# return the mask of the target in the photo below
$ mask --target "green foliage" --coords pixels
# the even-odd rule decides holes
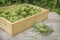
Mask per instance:
[[[48,8],[46,7],[50,8],[54,8],[56,5],[57,0],[0,0],[1,5],[0,6],[2,5],[2,6],[15,4],[18,3],[28,3],[40,6],[44,7]]]
[[[54,8],[56,5],[56,0],[37,0],[32,2],[34,3],[33,4],[40,6],[47,8]]]
[[[40,24],[36,23],[32,26],[35,28],[42,34],[45,35],[50,34],[54,31],[53,30],[52,28],[49,28],[51,27],[45,24]]]
[[[21,3],[21,0],[0,0],[0,6],[8,6],[14,4]]]
[[[3,17],[12,22],[14,22],[20,19],[22,19],[26,17],[31,16],[35,14],[40,12],[41,10],[38,9],[28,5],[29,4],[24,4],[26,5],[20,5],[19,7],[15,7],[8,10],[2,11],[0,11],[0,17]]]
[[[60,0],[57,0],[57,7],[60,8]]]
[[[50,9],[50,10],[55,8],[57,10],[58,7],[60,9],[60,0],[0,0],[0,6],[7,6],[15,4],[27,3],[39,6],[49,9]],[[59,11],[59,10],[58,9],[57,13]],[[59,12],[59,13],[60,13],[60,12]]]
[[[51,11],[55,11],[56,12],[60,15],[60,8],[54,8],[56,9],[51,9]]]

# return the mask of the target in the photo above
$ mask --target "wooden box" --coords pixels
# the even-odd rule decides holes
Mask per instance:
[[[41,12],[29,17],[22,19],[12,23],[4,18],[0,17],[0,27],[8,33],[13,36],[14,35],[15,35],[20,32],[21,32],[30,27],[36,22],[40,22],[47,18],[48,17],[48,13],[49,11],[43,8],[31,5],[29,5],[35,7],[42,10],[41,11]],[[6,7],[1,7],[0,9],[3,10],[7,10],[11,8],[12,6],[8,6]],[[18,6],[19,5],[15,5],[13,6]],[[21,3],[21,5],[22,5],[22,4]]]

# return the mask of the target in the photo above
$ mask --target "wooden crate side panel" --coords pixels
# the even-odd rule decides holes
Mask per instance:
[[[47,11],[43,12],[40,16],[41,17],[36,17],[39,19],[36,21],[40,22],[43,21],[47,18],[48,18],[49,11]]]
[[[7,32],[7,33],[12,34],[12,24],[9,23],[9,22],[2,18],[0,18],[0,27]]]
[[[38,22],[39,21],[40,22],[45,19],[46,19],[48,15],[48,11],[44,12],[43,12],[40,14],[31,18],[29,18],[19,22],[12,25],[12,35],[14,35],[20,32],[21,32],[26,29],[30,27],[35,23],[33,22]]]

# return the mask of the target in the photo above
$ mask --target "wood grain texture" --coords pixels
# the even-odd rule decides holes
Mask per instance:
[[[12,34],[12,24],[7,20],[1,17],[0,18],[0,27],[4,30],[10,34]]]

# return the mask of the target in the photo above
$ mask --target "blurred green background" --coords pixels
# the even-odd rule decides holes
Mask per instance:
[[[51,11],[57,12],[60,16],[60,0],[0,0],[0,7],[5,6],[13,5],[14,4],[19,4],[26,3],[33,4],[34,5],[43,7],[50,10]]]

